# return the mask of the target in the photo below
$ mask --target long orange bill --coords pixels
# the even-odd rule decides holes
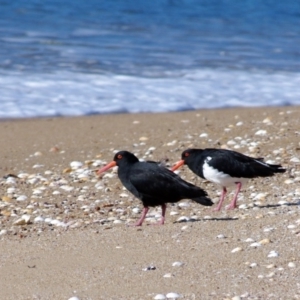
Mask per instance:
[[[181,160],[179,161],[173,166],[171,170],[174,171],[176,170],[183,165],[184,165],[184,160]]]
[[[99,175],[109,169],[115,166],[116,166],[116,162],[114,161],[111,162],[102,168],[97,171],[97,175]]]

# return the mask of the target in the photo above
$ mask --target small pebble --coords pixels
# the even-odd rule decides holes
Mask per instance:
[[[158,294],[152,299],[159,300],[163,300],[167,298],[162,294]]]

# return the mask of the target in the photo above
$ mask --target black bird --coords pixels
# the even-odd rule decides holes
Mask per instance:
[[[118,166],[118,176],[122,183],[133,195],[141,200],[144,206],[141,218],[136,223],[131,225],[137,226],[141,226],[145,218],[150,206],[156,206],[160,205],[162,208],[162,218],[159,224],[163,226],[165,219],[166,207],[166,203],[174,203],[179,201],[182,199],[190,199],[200,204],[207,206],[213,205],[213,202],[207,197],[207,193],[199,187],[185,181],[168,169],[155,162],[140,162],[135,155],[127,151],[121,151],[115,154],[113,161],[97,171],[98,175],[103,172],[114,166]]]
[[[237,198],[243,184],[247,182],[251,178],[272,176],[276,173],[282,173],[286,171],[281,165],[267,164],[263,158],[253,158],[232,150],[208,148],[206,149],[188,149],[182,152],[182,159],[173,166],[172,171],[176,170],[181,166],[185,164],[196,174],[202,178],[221,185],[223,189],[218,206],[214,210],[219,211],[225,198],[227,191],[226,187],[236,184],[237,188],[234,198],[227,209],[232,209],[236,208]]]

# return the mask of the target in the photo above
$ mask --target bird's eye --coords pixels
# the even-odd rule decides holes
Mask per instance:
[[[187,152],[183,155],[186,157],[190,156],[189,155],[189,153]]]
[[[122,155],[120,154],[118,155],[117,156],[118,159],[122,159]]]

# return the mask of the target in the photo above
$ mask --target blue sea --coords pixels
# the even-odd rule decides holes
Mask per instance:
[[[45,116],[72,116],[111,113],[164,112],[214,108],[264,106],[300,105],[300,1],[294,0],[277,1],[265,0],[154,0],[148,1],[132,0],[90,1],[68,0],[0,0],[0,118],[40,117]]]

